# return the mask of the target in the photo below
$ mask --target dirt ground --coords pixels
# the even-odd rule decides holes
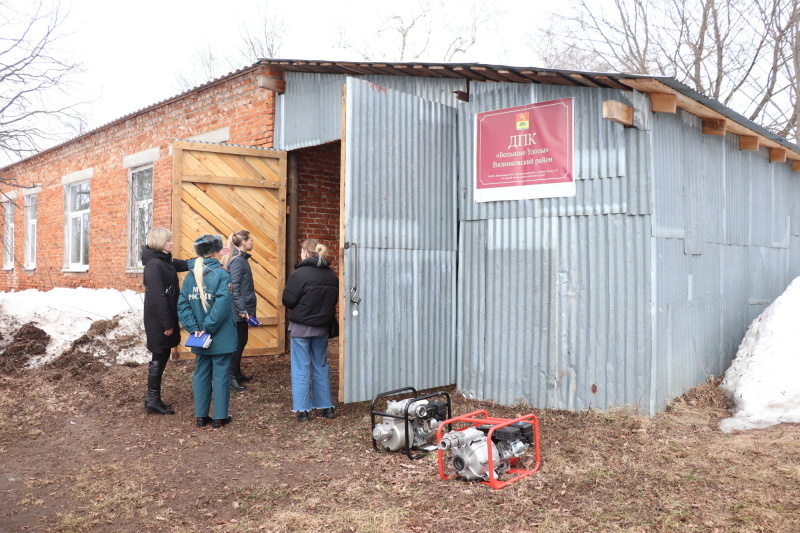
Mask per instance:
[[[92,338],[81,339],[63,357],[35,370],[22,369],[27,352],[41,352],[48,340],[30,328],[8,343],[0,359],[0,532],[71,532],[413,532],[624,531],[783,532],[800,531],[800,425],[790,424],[730,435],[719,432],[717,422],[728,414],[714,379],[690,391],[662,414],[650,420],[623,410],[570,412],[501,406],[468,400],[451,388],[454,415],[485,408],[491,416],[511,418],[533,412],[540,423],[542,464],[538,472],[501,490],[456,479],[440,480],[435,452],[415,462],[398,453],[378,453],[372,450],[369,402],[337,406],[338,417],[331,421],[316,414],[308,424],[297,424],[291,413],[288,356],[247,358],[242,367],[255,378],[246,391],[231,396],[232,424],[219,429],[195,427],[191,385],[193,362],[170,362],[165,375],[164,396],[178,413],[172,416],[146,415],[142,405],[147,365],[107,365],[92,356]],[[532,464],[532,451],[523,456],[523,466]]]

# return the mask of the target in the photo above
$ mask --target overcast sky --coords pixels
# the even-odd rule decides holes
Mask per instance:
[[[69,9],[67,26],[71,34],[62,43],[65,52],[83,62],[85,69],[80,96],[93,101],[86,111],[90,129],[182,92],[176,81],[176,73],[190,66],[201,51],[210,48],[214,53],[231,55],[241,43],[241,33],[246,24],[263,19],[265,11],[285,20],[286,30],[279,57],[286,59],[358,60],[357,54],[339,46],[341,29],[345,31],[349,43],[356,47],[378,48],[377,40],[389,38],[388,32],[382,36],[377,33],[381,23],[400,9],[409,10],[419,4],[415,1],[351,0],[295,0],[291,2],[275,2],[251,0],[138,0],[134,2],[117,2],[105,0],[62,0],[62,7]],[[545,18],[547,2],[543,0],[495,0],[481,3],[495,14],[483,26],[481,37],[468,53],[453,58],[453,62],[477,62],[523,66],[537,66],[529,50],[529,37]],[[469,20],[473,0],[430,0],[438,10],[443,25],[455,27]],[[444,47],[438,46],[431,55],[420,57],[419,61],[442,61]],[[252,63],[243,61],[236,68],[240,68]],[[26,3],[32,0],[11,0]]]

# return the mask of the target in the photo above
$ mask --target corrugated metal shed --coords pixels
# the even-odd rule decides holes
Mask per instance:
[[[345,387],[350,401],[399,386],[429,387],[446,384],[452,377],[467,395],[510,404],[523,401],[535,406],[577,409],[628,404],[654,414],[683,391],[726,369],[747,326],[800,272],[800,181],[792,163],[770,163],[770,150],[783,147],[794,162],[800,160],[800,149],[671,79],[482,65],[457,65],[300,62],[264,61],[284,69],[288,84],[309,85],[308,93],[286,93],[296,114],[284,120],[305,120],[303,100],[316,97],[334,104],[343,75],[348,85],[345,240],[357,241],[362,265],[357,279],[346,278],[366,294],[359,318],[346,320]],[[475,113],[566,97],[574,98],[577,196],[566,198],[476,203],[472,200]],[[739,150],[737,135],[704,135],[703,119],[725,116],[731,133],[759,136],[760,151]],[[603,118],[603,101],[615,100],[633,107],[636,127],[626,128]],[[652,114],[647,92],[676,94],[679,112]],[[453,135],[422,136],[419,125],[439,121],[449,113]],[[452,144],[453,170],[435,156]],[[318,142],[302,131],[292,143]],[[348,252],[344,252],[346,277],[353,274]],[[318,75],[330,76],[331,84],[313,82]],[[436,315],[432,321],[418,319],[420,312]]]

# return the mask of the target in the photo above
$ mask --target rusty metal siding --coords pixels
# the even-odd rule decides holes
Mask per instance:
[[[651,320],[648,302],[650,291],[649,245],[650,239],[649,217],[607,216],[519,218],[461,222],[462,242],[459,269],[459,348],[458,387],[469,397],[489,399],[508,405],[523,401],[538,407],[576,409],[638,403],[649,395]]]
[[[453,108],[366,81],[347,78],[345,190],[344,240],[357,245],[344,251],[346,292],[355,285],[362,300],[357,317],[351,313],[357,308],[346,298],[339,311],[345,313],[344,400],[348,402],[369,400],[378,393],[400,387],[412,386],[419,389],[450,384],[455,381],[455,313],[456,239],[455,112]]]

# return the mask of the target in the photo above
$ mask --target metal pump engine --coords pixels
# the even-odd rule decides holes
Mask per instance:
[[[416,390],[410,387],[380,394],[373,400],[372,411],[372,432],[373,446],[376,451],[382,449],[394,452],[405,451],[410,459],[418,459],[425,455],[412,455],[411,450],[427,452],[438,449],[431,443],[441,423],[450,416],[450,396],[445,392],[439,392],[423,396],[416,397]],[[380,412],[375,409],[376,402],[381,398],[400,393],[410,391],[415,397],[398,400],[387,400],[385,410]],[[429,400],[439,396],[444,397],[445,401]],[[381,423],[375,424],[376,416],[381,416]]]
[[[383,446],[390,451],[399,451],[406,445],[406,425],[410,427],[412,434],[409,439],[411,447],[421,447],[435,434],[440,422],[446,419],[446,405],[442,402],[430,402],[426,400],[419,400],[406,399],[398,401],[388,401],[386,413],[403,417],[407,406],[409,425],[405,423],[405,419],[383,416],[383,423],[376,425],[372,432],[373,438]]]
[[[540,454],[538,420],[535,415],[529,414],[513,419],[489,417],[485,410],[480,410],[443,421],[437,431],[437,448],[439,476],[444,480],[455,477],[488,485],[497,490],[532,474],[538,470],[541,461]],[[535,455],[535,464],[532,469],[519,468],[519,458],[528,448],[533,448]],[[445,473],[446,465],[455,471],[454,475]],[[504,474],[510,474],[503,481],[497,478]],[[444,426],[449,426],[450,432],[443,433]],[[454,425],[457,429],[451,430]]]
[[[444,435],[438,445],[439,449],[452,452],[452,464],[458,476],[466,480],[489,480],[489,453],[491,453],[495,477],[506,473],[512,468],[512,460],[516,459],[533,444],[534,432],[532,424],[525,422],[518,422],[511,425],[498,428],[493,432],[491,441],[487,438],[491,425],[482,425],[475,427],[470,427],[462,431],[452,431]]]

